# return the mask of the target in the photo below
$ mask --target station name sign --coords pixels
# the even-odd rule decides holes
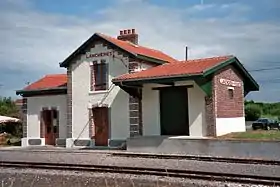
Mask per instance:
[[[221,84],[229,86],[237,87],[241,87],[242,86],[241,82],[233,81],[234,80],[225,79],[221,78],[220,81]]]
[[[113,54],[113,52],[111,51],[108,52],[102,52],[98,53],[86,54],[86,58],[103,57],[108,56],[112,56]]]

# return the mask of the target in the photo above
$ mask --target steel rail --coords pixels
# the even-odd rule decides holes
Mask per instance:
[[[0,161],[0,167],[5,168],[40,169],[62,170],[75,171],[87,172],[116,173],[122,174],[145,175],[149,175],[165,177],[184,178],[193,179],[197,179],[211,181],[231,182],[236,183],[251,184],[274,185],[280,185],[280,177],[259,176],[253,175],[247,175],[228,173],[222,173],[202,171],[197,171],[177,169],[159,168],[134,167],[113,166],[101,165],[93,165],[77,164],[55,163],[26,162],[14,162]]]
[[[108,153],[110,156],[121,157],[144,158],[157,159],[168,159],[187,160],[203,161],[210,162],[220,162],[233,163],[246,164],[265,165],[271,165],[280,166],[280,161],[276,160],[270,160],[251,158],[233,158],[227,157],[209,156],[191,155],[161,154],[139,153],[128,153],[122,152],[116,153],[118,152],[114,152],[112,153]]]
[[[13,150],[1,150],[0,148],[0,152],[13,152],[44,153],[48,153],[46,152],[53,153],[74,154],[102,154],[114,157],[123,157],[140,158],[161,159],[167,159],[188,160],[202,161],[209,162],[218,162],[233,163],[246,164],[265,165],[269,165],[280,166],[280,160],[271,160],[260,158],[243,158],[225,157],[215,156],[195,155],[173,154],[169,154],[163,153],[165,154],[153,153],[147,153],[125,152],[116,152],[110,151],[106,152],[98,151],[90,152],[92,151],[76,150],[70,150],[72,151],[66,150]]]

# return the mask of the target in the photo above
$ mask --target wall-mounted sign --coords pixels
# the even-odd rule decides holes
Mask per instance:
[[[220,81],[221,84],[229,86],[237,87],[241,87],[242,86],[241,82],[233,81],[234,80],[225,79],[221,78]]]
[[[107,56],[112,56],[113,52],[111,51],[107,52],[103,52],[90,54],[86,54],[86,58],[102,57]]]

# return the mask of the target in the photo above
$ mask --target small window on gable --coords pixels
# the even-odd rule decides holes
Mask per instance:
[[[231,99],[235,98],[234,97],[234,88],[228,87],[228,97]]]
[[[102,61],[94,61],[91,67],[91,91],[107,90],[108,88],[108,65],[105,60],[100,60]]]

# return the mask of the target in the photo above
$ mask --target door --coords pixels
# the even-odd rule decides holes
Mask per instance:
[[[44,110],[41,112],[42,118],[41,128],[43,135],[43,136],[45,139],[45,144],[48,145],[55,145],[56,138],[60,137],[59,136],[59,114],[57,110],[55,109],[51,109],[53,110]]]
[[[54,137],[53,136],[54,140],[53,140],[55,144],[56,139],[59,138],[59,111],[56,109],[52,109],[52,125]]]
[[[53,116],[52,110],[44,110],[43,113],[43,122],[45,129],[45,144],[48,145],[55,145],[55,138],[53,130],[53,126],[52,122]]]
[[[104,107],[99,107],[101,108],[95,108],[92,110],[93,114],[94,121],[95,139],[95,145],[98,146],[108,146],[109,131],[108,116],[108,108]]]
[[[188,95],[187,88],[185,87],[167,87],[169,88],[164,88],[160,89],[160,115],[161,131],[161,135],[189,135],[189,129],[188,108]]]

